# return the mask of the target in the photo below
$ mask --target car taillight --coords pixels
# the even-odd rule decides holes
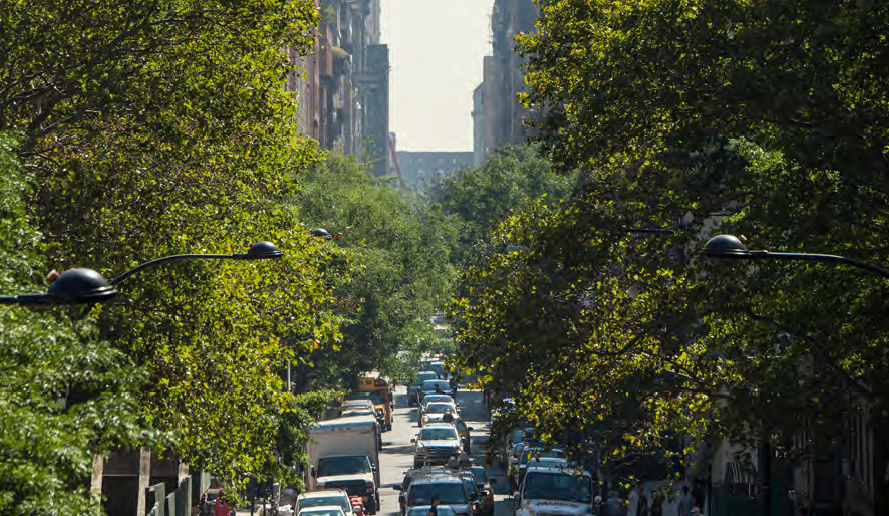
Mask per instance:
[[[367,493],[374,493],[374,484],[370,482],[368,482],[367,481],[366,486]]]
[[[323,484],[317,484],[316,487],[316,489],[320,490],[325,489],[325,485]]]

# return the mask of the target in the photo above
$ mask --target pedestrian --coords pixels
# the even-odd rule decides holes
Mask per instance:
[[[623,499],[615,491],[611,491],[604,503],[601,510],[601,516],[626,516],[626,507]]]
[[[214,516],[228,516],[232,511],[228,503],[224,489],[221,488],[214,506]]]
[[[427,512],[427,516],[438,516],[438,508],[440,500],[438,495],[433,495],[430,504],[430,508]]]
[[[692,513],[693,503],[692,497],[690,495],[688,486],[684,485],[681,489],[682,493],[679,498],[677,505],[677,516],[691,516]]]
[[[699,508],[704,507],[705,503],[705,486],[701,480],[697,480],[694,485],[691,494],[695,506]]]
[[[644,490],[641,484],[637,486],[637,488],[639,495],[639,505],[638,516],[648,516],[649,512],[648,504],[648,500],[645,495]]]
[[[638,516],[639,514],[640,499],[639,486],[634,486],[631,490],[628,495],[628,505],[627,516]]]
[[[442,418],[443,422],[453,424],[455,420],[455,419],[450,409],[447,409],[444,414]]]
[[[649,510],[650,516],[662,516],[663,512],[663,499],[662,495],[658,492],[654,492],[652,495],[652,499],[651,506]]]

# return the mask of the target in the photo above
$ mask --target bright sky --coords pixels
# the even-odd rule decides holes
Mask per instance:
[[[469,151],[473,150],[472,93],[482,79],[483,56],[491,53],[490,36],[490,16],[494,0],[382,0],[381,43],[389,44],[390,74],[390,130],[396,133],[398,150],[419,151]]]

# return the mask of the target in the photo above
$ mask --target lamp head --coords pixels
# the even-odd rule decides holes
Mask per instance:
[[[94,303],[106,301],[117,294],[116,289],[100,274],[92,269],[82,268],[74,268],[66,271],[58,275],[51,283],[46,296],[47,304],[65,304]]]
[[[278,259],[284,256],[283,254],[273,243],[266,241],[263,241],[252,244],[245,256],[245,259],[250,260],[273,259]]]
[[[327,230],[319,228],[308,231],[313,236],[319,238],[323,238],[329,241],[332,237]]]
[[[741,258],[749,256],[749,252],[741,240],[737,237],[730,235],[719,235],[710,239],[705,246],[704,251],[708,256],[718,258]]]

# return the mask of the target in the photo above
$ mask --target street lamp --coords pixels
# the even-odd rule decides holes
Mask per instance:
[[[242,254],[188,254],[168,256],[156,259],[137,266],[125,272],[111,280],[111,285],[116,285],[123,281],[134,274],[151,267],[165,263],[177,261],[208,259],[237,260],[250,260],[277,259],[283,258],[283,254],[273,243],[266,241],[262,241],[251,245],[247,252]]]
[[[766,250],[748,250],[740,238],[730,235],[719,235],[712,238],[706,243],[704,251],[707,256],[714,258],[745,259],[777,259],[801,261],[831,262],[863,269],[889,279],[889,270],[872,264],[841,256],[833,255],[805,253],[789,253],[773,252]],[[766,494],[764,498],[763,515],[771,516],[772,512],[771,501],[771,459],[772,453],[768,443],[764,442],[762,450],[764,478]]]
[[[186,254],[163,257],[139,265],[121,274],[109,282],[99,273],[89,268],[75,268],[62,273],[52,281],[46,294],[26,294],[11,296],[0,296],[0,304],[34,305],[89,304],[103,302],[117,295],[115,286],[134,274],[148,268],[168,262],[188,260],[209,259],[247,260],[280,259],[284,254],[271,242],[263,241],[252,245],[246,254]]]
[[[309,231],[310,234],[315,237],[322,238],[329,240],[333,238],[326,229],[317,228]]]
[[[0,296],[0,304],[37,305],[48,305],[90,303],[103,302],[115,296],[117,291],[102,275],[92,269],[82,268],[75,268],[60,274],[51,284],[46,294],[26,294],[11,296]]]
[[[800,261],[810,261],[840,263],[867,270],[889,279],[889,270],[881,267],[857,260],[841,256],[824,254],[771,252],[767,250],[748,250],[740,238],[730,235],[719,235],[710,239],[705,246],[704,251],[707,256],[714,258],[747,259],[778,259]]]

